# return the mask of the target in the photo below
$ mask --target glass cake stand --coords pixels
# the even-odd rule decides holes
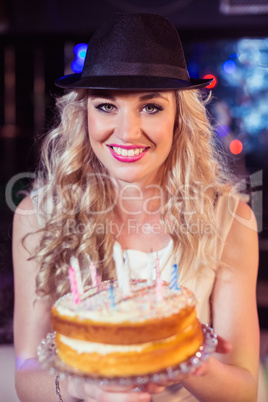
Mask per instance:
[[[55,333],[49,333],[46,338],[42,340],[37,350],[38,359],[43,369],[47,369],[53,375],[58,375],[60,379],[65,379],[70,377],[77,381],[83,380],[90,383],[96,383],[99,385],[118,385],[125,386],[134,385],[139,387],[150,382],[159,383],[163,381],[171,381],[176,379],[181,374],[185,374],[189,373],[206,361],[215,350],[218,342],[217,337],[212,328],[202,323],[203,337],[203,343],[195,354],[183,362],[175,366],[157,372],[152,374],[128,377],[117,377],[109,378],[101,376],[91,376],[69,366],[62,361],[57,354],[55,339]]]

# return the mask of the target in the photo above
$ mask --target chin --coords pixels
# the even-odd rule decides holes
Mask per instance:
[[[116,180],[122,183],[131,184],[131,183],[136,184],[140,182],[141,180],[141,179],[135,176],[132,176],[128,175],[123,177],[122,176],[118,177],[115,177]]]
[[[134,183],[132,184],[148,185],[153,183],[157,183],[157,179],[159,179],[160,172],[157,170],[150,171],[144,172],[144,169],[135,169],[134,166],[133,166],[125,167],[115,170],[110,170],[110,175],[117,181],[123,183],[129,184]]]

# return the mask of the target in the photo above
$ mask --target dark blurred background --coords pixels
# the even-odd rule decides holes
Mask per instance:
[[[268,192],[268,0],[94,0],[0,0],[0,236],[0,362],[1,400],[8,402],[17,402],[14,386],[13,314],[13,275],[11,249],[12,221],[14,209],[21,199],[29,184],[37,163],[41,137],[51,127],[55,97],[62,92],[53,83],[58,77],[81,69],[87,43],[97,26],[114,12],[155,12],[168,17],[178,29],[184,45],[189,72],[192,77],[214,76],[216,85],[212,87],[213,99],[210,105],[210,112],[216,124],[215,139],[223,150],[232,172],[239,177],[242,185],[250,196],[250,203],[257,217],[260,245],[260,263],[257,294],[261,334],[261,357],[268,371],[268,223],[267,214]]]
[[[239,175],[251,197],[251,204],[258,219],[260,244],[260,266],[258,282],[258,306],[262,333],[268,333],[268,232],[267,217],[268,193],[267,189],[268,137],[268,0],[150,0],[99,0],[95,2],[86,0],[0,0],[0,207],[0,343],[12,343],[13,285],[11,250],[12,218],[13,212],[30,180],[29,172],[35,171],[40,143],[39,138],[51,127],[55,95],[60,95],[60,90],[54,86],[54,80],[64,74],[79,70],[85,47],[96,27],[113,12],[156,12],[168,17],[178,29],[184,44],[190,75],[203,77],[209,74],[214,75],[216,84],[212,89],[214,98],[210,106],[210,111],[218,126],[215,136],[224,149],[233,173]]]

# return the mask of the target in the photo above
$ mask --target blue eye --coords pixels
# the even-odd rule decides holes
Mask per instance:
[[[155,104],[151,103],[149,104],[147,104],[143,106],[143,110],[147,113],[150,114],[154,114],[162,110],[163,110],[162,107],[159,106]]]
[[[103,103],[95,107],[98,109],[104,112],[109,113],[114,111],[115,110],[115,106],[113,104],[107,103]]]

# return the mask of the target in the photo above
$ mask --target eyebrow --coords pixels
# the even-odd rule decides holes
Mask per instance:
[[[167,100],[167,98],[160,93],[154,92],[153,93],[149,93],[144,95],[140,97],[140,100],[146,100],[156,98],[160,98],[158,97],[165,99],[163,100]]]
[[[153,93],[150,93],[140,96],[139,100],[143,101],[146,100],[157,98],[161,98],[167,101],[168,101],[168,99],[160,93],[156,92],[151,92]],[[90,95],[89,96],[93,99],[100,98],[104,98],[108,99],[112,101],[116,101],[116,97],[111,96],[107,93],[103,92],[104,93],[94,93],[94,92]]]
[[[89,95],[90,98],[94,100],[95,99],[99,98],[103,98],[108,99],[114,101],[116,100],[116,98],[108,95],[109,94],[102,93],[104,94],[95,94]]]

